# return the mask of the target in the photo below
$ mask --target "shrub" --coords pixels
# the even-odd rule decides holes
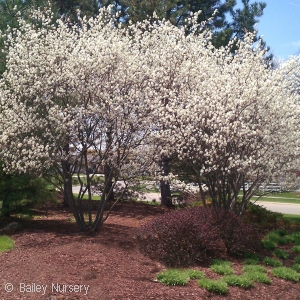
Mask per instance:
[[[225,276],[223,279],[228,285],[232,286],[236,286],[241,287],[246,289],[254,286],[251,280],[247,277],[242,275],[243,276],[233,275],[227,275],[229,276]]]
[[[266,239],[276,244],[279,244],[284,245],[288,243],[288,241],[284,236],[280,235],[280,232],[284,232],[282,231],[277,230],[273,232],[272,232],[267,235]]]
[[[300,246],[294,246],[292,249],[292,251],[296,253],[300,253]]]
[[[280,278],[292,281],[298,282],[300,279],[300,274],[299,274],[294,270],[290,268],[284,267],[277,267],[279,268],[275,268],[272,270],[272,274],[277,277]]]
[[[182,285],[180,286],[186,285],[190,278],[187,273],[177,269],[169,269],[157,275],[157,280],[165,285]]]
[[[219,260],[213,260],[210,269],[215,272],[221,275],[229,275],[234,273],[234,271],[231,265],[232,265],[231,262],[227,261]]]
[[[248,251],[256,250],[259,240],[257,231],[252,228],[249,224],[244,224],[241,219],[231,212],[210,208],[197,207],[193,208],[185,209],[170,212],[157,217],[148,222],[143,224],[141,229],[137,234],[137,239],[139,242],[141,251],[154,259],[161,261],[167,265],[172,266],[184,266],[192,264],[197,260],[203,260],[209,257],[221,257],[227,254],[239,254]]]
[[[299,264],[300,264],[300,255],[296,257],[295,258],[295,262]]]
[[[260,238],[257,230],[251,225],[245,222],[234,213],[229,211],[213,209],[215,224],[214,225],[219,227],[221,239],[224,241],[226,249],[228,254],[235,254],[242,255],[248,252],[254,252],[259,249],[259,244]]]
[[[267,239],[263,239],[262,242],[263,248],[269,251],[277,249],[276,248],[276,244],[272,241]]]
[[[289,253],[281,249],[276,249],[274,252],[275,256],[281,259],[287,259],[289,257]]]
[[[300,232],[295,232],[290,234],[289,234],[285,237],[288,241],[289,242],[294,243],[298,245],[300,245]]]
[[[153,219],[149,222],[143,224],[141,229],[137,236],[140,246],[141,251],[154,259],[161,261],[167,265],[172,266],[186,266],[192,264],[197,260],[206,258],[206,253],[214,253],[221,256],[226,250],[225,246],[219,235],[219,231],[217,227],[212,225],[214,221],[211,210],[200,208],[178,210],[164,214]]]
[[[243,263],[249,265],[257,265],[261,259],[261,257],[255,253],[254,253],[249,252],[245,254],[245,259]]]
[[[263,266],[255,265],[251,265],[247,266],[244,266],[243,269],[244,272],[260,272],[264,273],[265,272],[265,268]]]
[[[5,251],[10,250],[14,248],[14,241],[9,237],[5,235],[1,235],[3,236],[0,236],[0,253]]]
[[[298,263],[294,264],[293,263],[292,269],[299,273],[300,273],[300,264]]]
[[[245,214],[245,220],[246,220],[252,224],[256,224],[263,228],[268,229],[266,230],[274,229],[278,228],[282,223],[286,223],[283,217],[283,214],[275,212],[272,212],[263,207],[256,204],[249,203],[247,212]]]
[[[220,294],[226,294],[228,291],[227,283],[222,280],[215,280],[204,278],[198,281],[199,286],[204,288],[209,291],[212,292]]]
[[[263,272],[258,271],[250,271],[250,270],[243,274],[246,278],[248,278],[253,281],[260,283],[271,284],[272,282],[270,278]]]
[[[243,263],[247,265],[255,265],[259,264],[259,260],[256,259],[246,258]]]
[[[189,270],[185,270],[185,272],[190,279],[200,279],[204,278],[204,273],[201,271],[197,270],[193,270],[187,269]]]
[[[271,266],[276,267],[282,266],[282,264],[279,260],[269,257],[267,257],[263,259],[263,262],[267,265]]]

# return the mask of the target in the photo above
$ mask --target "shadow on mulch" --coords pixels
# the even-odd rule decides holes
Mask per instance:
[[[105,244],[112,247],[128,250],[137,247],[135,236],[141,220],[149,218],[159,214],[164,213],[165,209],[159,206],[152,206],[132,201],[121,201],[114,206],[109,218],[102,226],[99,232],[80,232],[76,224],[73,220],[73,216],[70,210],[65,208],[61,203],[50,204],[39,209],[34,210],[35,217],[41,217],[32,219],[24,218],[18,218],[13,216],[5,220],[5,225],[12,222],[17,222],[21,224],[23,229],[19,231],[5,231],[0,228],[0,234],[25,236],[29,234],[34,234],[35,238],[31,241],[27,241],[26,248],[47,248],[56,243],[56,238],[60,236],[59,243],[63,244],[67,244],[75,241],[87,243],[92,243]],[[130,223],[119,224],[123,219],[128,219]],[[94,212],[98,201],[93,201]],[[52,234],[45,239],[41,237],[45,234]],[[41,238],[38,237],[40,234]]]

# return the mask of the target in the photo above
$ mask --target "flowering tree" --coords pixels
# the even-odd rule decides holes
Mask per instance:
[[[299,110],[297,102],[298,96],[287,88],[287,84],[285,72],[266,67],[263,61],[264,52],[259,45],[253,50],[252,43],[252,35],[248,35],[243,42],[239,42],[238,50],[234,55],[230,55],[230,48],[213,49],[206,55],[195,55],[193,66],[188,71],[184,70],[178,81],[179,85],[166,107],[160,108],[167,116],[161,120],[159,135],[161,139],[167,140],[167,151],[175,153],[177,158],[190,168],[198,182],[204,206],[206,204],[203,189],[203,183],[207,187],[214,206],[237,211],[242,214],[254,192],[262,182],[269,182],[275,179],[282,179],[289,171],[293,170],[299,156],[299,137],[298,122]],[[186,76],[193,79],[183,84]],[[242,191],[242,198],[239,202],[240,188]],[[191,56],[194,50],[192,46],[189,50]],[[246,189],[245,182],[250,183],[250,187]]]
[[[23,172],[45,172],[51,169],[62,178],[67,199],[80,229],[85,230],[85,222],[83,214],[83,195],[87,193],[89,197],[89,226],[96,231],[105,220],[104,211],[107,200],[117,181],[124,177],[132,176],[138,168],[140,154],[145,147],[145,139],[149,131],[148,116],[151,110],[148,85],[146,67],[139,58],[140,48],[125,31],[114,26],[115,21],[111,16],[109,10],[103,9],[97,18],[88,20],[82,18],[80,27],[67,24],[60,20],[53,24],[51,17],[40,11],[34,11],[32,18],[36,21],[29,24],[19,18],[20,30],[15,30],[7,36],[8,55],[7,60],[7,69],[1,82],[1,155],[5,162],[7,171],[16,170]],[[109,191],[105,188],[94,219],[91,212],[91,182],[94,176],[89,174],[88,151],[93,154],[92,159],[95,169],[102,165],[110,165],[110,170],[105,185],[113,178],[114,182]],[[72,174],[86,172],[86,182],[81,181],[81,188],[78,196],[75,200],[72,191]]]
[[[88,20],[84,18],[74,25],[59,20],[53,24],[51,14],[39,11],[34,11],[30,25],[20,18],[20,30],[15,29],[7,35],[7,68],[0,83],[1,119],[1,156],[8,170],[47,172],[52,169],[62,180],[66,197],[80,229],[86,229],[84,217],[85,203],[83,196],[88,195],[89,228],[97,231],[108,216],[104,214],[107,201],[118,181],[135,177],[154,160],[159,161],[174,156],[189,167],[197,179],[200,191],[203,196],[203,183],[207,186],[215,206],[220,206],[226,209],[236,209],[240,187],[246,182],[253,182],[249,190],[244,189],[240,211],[244,210],[249,199],[258,184],[292,167],[288,162],[298,155],[298,144],[292,150],[290,145],[293,138],[298,142],[296,94],[289,92],[282,72],[269,70],[263,62],[264,51],[252,49],[252,36],[246,36],[234,56],[230,53],[230,47],[215,49],[210,42],[212,32],[203,29],[205,24],[197,24],[198,14],[192,15],[188,27],[191,34],[186,35],[186,28],[178,28],[165,21],[145,21],[123,28],[111,14],[109,9],[101,9],[97,17]],[[91,160],[95,171],[99,166],[109,166],[97,210],[93,216],[91,197],[93,174],[89,174]],[[81,185],[78,197],[74,198],[72,191],[72,176],[76,172]],[[86,175],[84,183],[79,176],[83,170]]]

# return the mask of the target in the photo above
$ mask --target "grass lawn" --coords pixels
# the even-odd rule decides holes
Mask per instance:
[[[290,220],[291,221],[292,221],[296,222],[300,224],[300,215],[286,214],[284,214],[283,217]]]

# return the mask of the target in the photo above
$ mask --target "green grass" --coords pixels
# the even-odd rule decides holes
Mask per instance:
[[[203,272],[198,270],[192,270],[188,269],[184,271],[185,273],[186,274],[187,274],[190,279],[201,279],[205,277],[203,276],[205,276]]]
[[[228,287],[225,281],[221,280],[214,280],[206,278],[203,278],[198,281],[199,286],[205,288],[207,291],[212,292],[223,295],[227,293],[228,291]]]
[[[294,269],[285,267],[280,267],[272,269],[272,274],[276,277],[281,278],[283,279],[292,281],[297,282],[300,280],[300,274],[295,271]]]
[[[295,222],[299,224],[300,224],[300,215],[286,214],[284,214],[283,217],[284,218],[289,220],[293,222]]]
[[[281,249],[277,249],[274,251],[274,255],[279,258],[282,259],[287,259],[289,257],[289,253]]]
[[[263,272],[257,271],[250,271],[250,270],[246,272],[242,275],[249,279],[255,282],[261,283],[270,284],[272,283],[271,279]]]
[[[258,254],[254,253],[251,253],[249,252],[245,254],[245,259],[243,263],[247,265],[255,265],[259,264],[259,263],[261,259],[261,258]]]
[[[287,242],[289,242],[297,244],[295,245],[300,245],[300,232],[296,232],[289,234],[284,237],[289,241]]]
[[[300,245],[298,246],[296,246],[292,247],[292,251],[296,253],[300,253]]]
[[[253,282],[248,277],[241,275],[242,276],[234,275],[228,275],[223,278],[223,280],[230,286],[237,286],[246,289],[253,287]]]
[[[298,263],[294,264],[293,263],[292,269],[299,273],[300,273],[300,264]]]
[[[243,264],[248,265],[255,265],[259,264],[259,260],[257,259],[250,258],[246,258],[243,263]]]
[[[163,284],[166,285],[171,285],[173,286],[178,285],[183,286],[187,284],[190,278],[187,272],[182,272],[181,270],[177,269],[170,269],[168,270],[167,270],[158,274],[157,276],[157,280]]]
[[[265,267],[258,265],[248,265],[243,267],[243,272],[259,272],[264,273],[265,271]]]
[[[5,251],[10,250],[14,248],[14,241],[9,237],[5,235],[1,235],[3,236],[0,236],[0,253]]]
[[[213,259],[210,268],[213,271],[221,275],[230,275],[234,273],[234,271],[231,265],[231,262],[227,261],[219,260],[215,259],[214,261]]]
[[[263,259],[263,263],[269,266],[277,267],[282,266],[282,265],[281,261],[278,260],[271,257],[267,257]]]
[[[264,249],[271,251],[271,250],[275,250],[277,245],[272,241],[268,239],[263,239],[262,242]]]
[[[298,193],[292,192],[284,192],[280,193],[273,193],[265,195],[259,198],[258,196],[254,196],[250,199],[253,201],[257,201],[255,200],[269,202],[290,203],[300,204],[300,197]]]
[[[279,244],[284,245],[288,243],[287,239],[281,234],[280,235],[280,231],[276,230],[270,233],[266,236],[266,240],[268,240],[276,244]]]

